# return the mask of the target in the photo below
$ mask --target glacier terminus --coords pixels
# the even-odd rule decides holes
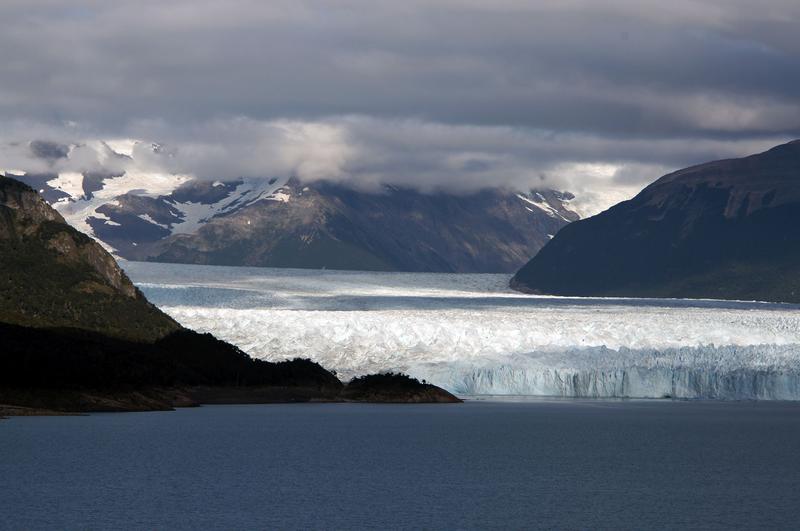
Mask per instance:
[[[306,356],[336,371],[344,378],[375,371],[400,370],[461,395],[499,395],[565,397],[693,398],[743,400],[800,400],[800,314],[793,305],[732,301],[550,297],[523,295],[507,289],[508,275],[389,273],[197,266],[123,262],[124,268],[151,300],[184,325],[213,333],[257,357],[274,360]]]

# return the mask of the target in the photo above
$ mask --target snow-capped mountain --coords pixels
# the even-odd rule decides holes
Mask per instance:
[[[483,272],[511,272],[521,266],[566,224],[580,217],[568,207],[573,195],[551,190],[539,190],[523,193],[502,189],[487,189],[467,194],[439,192],[425,193],[396,185],[367,191],[329,182],[302,183],[293,178],[240,179],[232,181],[199,180],[187,175],[126,170],[116,172],[72,172],[14,175],[39,191],[73,226],[92,236],[118,256],[126,259],[208,264],[376,270]],[[119,153],[103,143],[107,157],[129,158],[131,154]]]
[[[243,202],[235,208],[209,219],[191,234],[172,234],[151,246],[146,258],[157,261],[228,265],[407,271],[491,272],[513,271],[515,265],[525,262],[525,252],[536,252],[562,227],[578,217],[564,206],[571,196],[552,191],[521,194],[505,190],[491,189],[464,195],[422,192],[390,185],[376,191],[360,191],[339,184],[324,182],[305,184],[291,179],[257,201]]]

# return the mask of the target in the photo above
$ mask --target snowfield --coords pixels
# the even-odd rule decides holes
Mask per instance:
[[[507,289],[508,275],[470,275],[348,272],[121,263],[148,298],[187,327],[212,332],[257,357],[273,360],[307,356],[345,377],[382,370],[401,370],[462,395],[531,395],[535,396],[760,399],[800,400],[800,307],[762,303],[640,299],[598,299],[525,296]]]

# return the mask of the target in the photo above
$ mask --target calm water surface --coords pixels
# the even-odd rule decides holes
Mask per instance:
[[[473,402],[462,405],[375,405],[329,404],[202,407],[171,412],[93,415],[82,417],[14,418],[0,422],[0,529],[309,529],[403,528],[416,529],[562,528],[579,529],[642,528],[797,528],[800,524],[800,403],[538,401],[534,402]]]

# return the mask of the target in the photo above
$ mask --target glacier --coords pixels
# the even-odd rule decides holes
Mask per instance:
[[[733,301],[556,297],[522,295],[507,289],[508,275],[387,273],[200,266],[122,262],[124,268],[148,298],[184,325],[219,336],[261,359],[311,358],[345,378],[368,372],[398,370],[441,386],[461,396],[486,395],[601,398],[697,398],[743,400],[800,400],[800,307],[792,305]]]

